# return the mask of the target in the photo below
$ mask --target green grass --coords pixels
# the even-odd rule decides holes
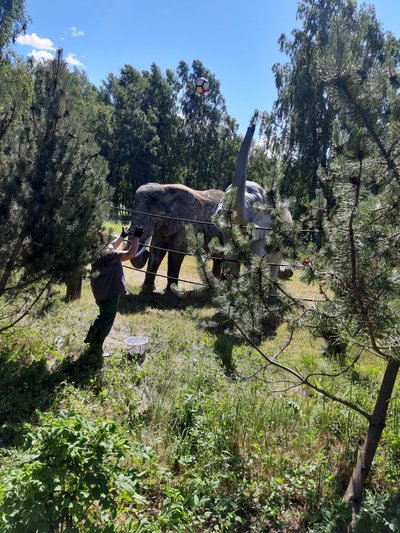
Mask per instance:
[[[123,471],[130,480],[125,489],[116,486],[110,491],[116,516],[109,520],[110,531],[196,531],[312,531],[312,524],[322,520],[321,510],[341,498],[367,425],[359,416],[305,388],[284,390],[287,386],[275,382],[288,378],[265,363],[254,349],[235,338],[229,330],[208,327],[207,322],[216,312],[206,297],[187,292],[181,297],[161,293],[166,280],[157,280],[157,292],[152,295],[140,294],[143,273],[127,271],[126,276],[132,294],[124,299],[105,347],[112,355],[104,360],[89,357],[82,340],[97,311],[88,282],[84,282],[82,300],[67,304],[59,302],[47,315],[15,331],[13,336],[2,336],[0,343],[0,414],[3,425],[0,435],[4,460],[0,469],[0,503],[4,490],[1,479],[11,479],[21,461],[17,451],[25,435],[40,429],[43,424],[60,424],[59,414],[65,412],[79,413],[73,423],[79,426],[79,416],[88,421],[113,420],[129,444],[129,450],[120,458]],[[397,389],[369,488],[388,492],[395,488],[398,479],[400,410],[399,393]],[[335,393],[356,400],[369,410],[382,373],[382,363],[366,356],[352,374],[340,376],[333,383],[325,379],[322,383]],[[339,363],[322,355],[322,343],[301,329],[281,359],[302,371],[337,370]],[[144,362],[128,359],[123,340],[132,335],[144,335],[150,339]],[[262,342],[261,348],[270,355],[278,351],[287,337],[286,325],[282,324],[273,337]],[[302,285],[297,275],[287,283],[287,290],[299,296],[316,295],[315,289]],[[199,279],[194,261],[186,257],[181,274],[184,279]],[[95,499],[91,505],[94,527],[101,531],[108,519],[100,516]],[[164,263],[159,272],[166,272]]]

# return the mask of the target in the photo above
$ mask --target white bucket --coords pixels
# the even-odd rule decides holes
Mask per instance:
[[[133,336],[126,339],[125,338],[125,343],[127,347],[127,351],[129,355],[138,354],[143,355],[145,352],[146,346],[148,342],[148,338],[141,336]]]

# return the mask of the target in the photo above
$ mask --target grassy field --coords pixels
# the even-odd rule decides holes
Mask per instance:
[[[0,401],[2,455],[0,489],[2,531],[91,531],[190,532],[334,531],[336,520],[347,515],[341,499],[366,428],[364,419],[304,388],[285,391],[275,383],[285,377],[266,365],[258,353],[232,334],[229,328],[216,328],[211,319],[217,314],[206,296],[193,294],[191,284],[183,284],[183,297],[162,294],[167,280],[157,277],[156,292],[150,296],[139,293],[144,273],[126,270],[126,277],[131,294],[123,299],[112,331],[104,346],[110,357],[96,359],[86,353],[83,338],[97,311],[87,280],[84,284],[81,301],[65,304],[61,297],[52,309],[1,340]],[[382,499],[367,499],[366,516],[378,511],[397,484],[400,471],[400,405],[398,388],[368,488],[380,494]],[[325,387],[370,409],[383,370],[378,361],[365,357],[353,371],[332,381],[320,379]],[[337,371],[341,363],[322,355],[322,343],[305,331],[298,331],[282,359],[305,371]],[[150,340],[144,357],[127,355],[124,340],[131,335],[143,335]],[[270,355],[278,351],[286,341],[288,331],[283,323],[272,337],[264,341],[260,348]],[[293,295],[311,297],[317,291],[301,283],[297,274],[285,286]],[[194,260],[186,257],[181,273],[182,279],[200,280]],[[167,271],[163,262],[160,273]]]

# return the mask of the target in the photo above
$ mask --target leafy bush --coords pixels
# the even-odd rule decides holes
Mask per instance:
[[[389,494],[377,494],[367,490],[366,493],[361,511],[357,521],[357,530],[361,533],[365,531],[372,533],[387,533],[400,531],[400,514],[397,509],[391,509]]]
[[[0,514],[2,531],[40,532],[55,531],[59,528],[67,527],[69,531],[98,531],[102,525],[102,531],[114,531],[113,524],[118,512],[120,502],[130,502],[145,503],[144,498],[137,493],[137,480],[126,474],[120,462],[128,453],[130,449],[128,442],[121,434],[114,422],[103,420],[87,421],[75,411],[61,411],[58,418],[47,416],[40,427],[34,428],[27,433],[23,449],[17,452],[15,457],[17,466],[13,467],[4,478],[0,490]]]
[[[320,518],[318,522],[315,526],[308,529],[309,533],[336,533],[345,529],[345,525],[351,522],[351,510],[349,504],[340,499],[341,500],[334,501],[333,505],[321,508]]]
[[[13,440],[19,430],[14,426],[31,417],[37,409],[44,408],[54,388],[54,382],[47,366],[47,357],[51,355],[51,350],[34,331],[30,331],[28,335],[21,331],[18,336],[4,333],[0,335],[0,420],[7,423],[0,426],[0,442],[3,446]]]

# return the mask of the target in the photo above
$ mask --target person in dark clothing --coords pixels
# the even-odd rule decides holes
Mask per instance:
[[[119,302],[121,296],[128,294],[122,264],[122,262],[130,260],[134,258],[137,252],[139,244],[139,239],[143,232],[142,226],[138,226],[133,230],[127,230],[123,227],[121,234],[108,245],[103,248],[101,255],[92,265],[91,287],[96,303],[99,308],[99,313],[89,330],[84,341],[96,350],[101,351],[105,339],[113,326]],[[122,242],[133,233],[133,237],[129,249],[125,251],[117,251]],[[104,232],[99,232],[104,243],[105,236]]]

